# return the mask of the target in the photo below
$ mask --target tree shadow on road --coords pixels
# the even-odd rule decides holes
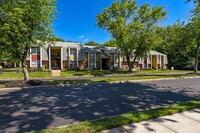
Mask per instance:
[[[171,104],[183,102],[191,100],[198,99],[200,92],[191,92],[192,88],[173,88],[165,87],[158,86],[154,84],[134,83],[116,83],[112,84],[106,83],[100,83],[98,84],[86,84],[69,86],[57,87],[40,87],[28,89],[24,89],[15,91],[8,91],[0,92],[0,132],[23,132],[33,130],[37,130],[65,125],[86,120],[91,120],[118,115],[124,113],[141,110],[160,107],[166,106]]]

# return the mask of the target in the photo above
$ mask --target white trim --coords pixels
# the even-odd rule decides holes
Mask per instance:
[[[53,69],[51,67],[51,47],[49,47],[49,70]]]
[[[32,67],[32,48],[30,48],[30,67]]]
[[[40,46],[40,66],[42,69],[42,48]]]
[[[61,56],[61,70],[63,70],[63,47],[61,47],[61,54],[60,52]]]
[[[78,56],[79,52],[77,47],[77,67],[79,67],[79,63]]]
[[[146,68],[145,67],[144,60],[144,56],[142,59],[142,69]]]
[[[70,68],[70,46],[68,49],[68,65]]]
[[[162,56],[160,54],[160,69],[162,69]]]

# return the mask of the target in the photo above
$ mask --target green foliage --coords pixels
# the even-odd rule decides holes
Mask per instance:
[[[110,40],[108,41],[103,44],[102,45],[102,46],[113,47],[117,47],[117,45],[116,40]]]
[[[90,41],[86,43],[83,45],[90,46],[100,46],[100,44],[96,42],[92,41]]]
[[[112,36],[116,41],[117,46],[120,48],[126,57],[130,72],[132,69],[132,65],[136,59],[137,58],[146,56],[146,55],[158,41],[158,37],[155,33],[154,27],[159,21],[165,17],[166,13],[163,8],[164,7],[151,7],[147,4],[144,4],[140,7],[136,5],[136,1],[128,0],[123,0],[120,2],[113,2],[111,6],[105,9],[104,9],[102,13],[97,15],[97,19],[98,23],[97,24],[100,28],[105,29],[110,32]],[[134,59],[132,63],[131,62],[131,58],[134,57]]]
[[[28,54],[31,47],[36,47],[44,45],[44,43],[50,40],[50,38],[53,38],[52,29],[52,23],[55,17],[56,7],[56,0],[5,0],[1,2],[0,13],[1,11],[0,20],[0,50],[4,49],[5,50],[9,53],[11,53],[12,57],[21,61],[24,72],[25,78],[26,79],[28,78],[27,71],[26,69],[25,71],[26,62],[26,58]]]
[[[51,39],[52,41],[65,42],[65,40],[61,38],[55,37]]]
[[[156,46],[156,50],[168,54],[169,62],[169,66],[173,66],[178,69],[189,69],[193,68],[195,73],[196,72],[198,71],[199,58],[200,48],[200,20],[199,3],[196,3],[195,8],[190,12],[192,13],[191,18],[188,23],[182,23],[178,21],[174,24],[172,26],[162,27],[157,27],[156,31],[157,33],[160,37],[162,39],[161,44]]]

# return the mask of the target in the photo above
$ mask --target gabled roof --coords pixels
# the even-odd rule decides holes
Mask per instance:
[[[50,46],[61,47],[65,47],[76,48],[80,48],[81,44],[82,43],[72,42],[55,42],[53,43],[47,43],[46,46]]]
[[[162,53],[152,50],[150,52],[151,55],[164,55],[162,56],[167,55]]]
[[[119,49],[116,47],[112,47],[98,46],[88,46],[84,45],[82,46],[83,50],[84,50],[88,52],[100,52],[104,51],[109,53],[111,52],[115,53],[113,52],[119,52]]]

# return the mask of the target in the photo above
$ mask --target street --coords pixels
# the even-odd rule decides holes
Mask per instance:
[[[33,130],[38,130],[46,128],[52,128],[86,120],[91,120],[118,115],[132,111],[135,111],[164,106],[176,103],[183,102],[195,99],[200,99],[200,86],[199,84],[200,78],[196,78],[192,79],[175,79],[171,80],[149,81],[145,81],[129,83],[103,83],[87,84],[58,87],[41,87],[18,90],[12,90],[0,91],[0,133],[23,132]]]

